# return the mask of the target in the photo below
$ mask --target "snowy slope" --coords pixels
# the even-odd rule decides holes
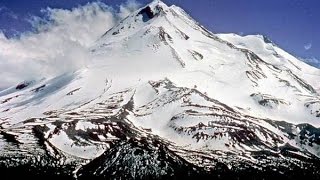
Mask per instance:
[[[320,84],[318,83],[319,69],[311,66],[301,61],[297,58],[291,55],[280,48],[276,45],[270,40],[266,37],[262,35],[254,35],[240,36],[236,34],[218,34],[219,37],[231,43],[240,48],[245,48],[251,50],[263,59],[272,64],[284,69],[289,69],[297,75],[305,80],[310,84],[318,91],[319,91]]]
[[[320,157],[320,111],[320,102],[319,89],[320,71],[298,60],[262,36],[240,36],[232,34],[212,34],[194,20],[179,7],[166,5],[160,1],[154,1],[130,15],[108,31],[90,48],[92,59],[89,67],[48,79],[43,79],[20,83],[16,86],[0,92],[0,148],[2,156],[6,156],[16,149],[15,143],[22,149],[38,146],[53,157],[60,156],[73,159],[91,160],[97,157],[114,157],[113,151],[121,147],[142,146],[151,143],[146,148],[161,154],[168,150],[158,151],[158,146],[170,149],[170,158],[159,158],[165,161],[187,162],[205,168],[214,167],[218,161],[236,167],[242,163],[259,168],[277,165],[266,160],[259,161],[262,155],[271,154],[281,157],[279,163],[290,164],[296,161],[307,162],[303,159],[316,159]],[[106,170],[101,169],[93,172],[107,174]],[[100,168],[94,161],[89,167]],[[121,158],[133,159],[125,154]],[[218,158],[226,155],[230,158]],[[116,162],[123,163],[123,159]],[[159,162],[149,161],[156,164]]]

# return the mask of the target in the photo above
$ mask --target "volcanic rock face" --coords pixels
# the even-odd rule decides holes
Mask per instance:
[[[277,177],[285,179],[291,179],[299,177],[320,178],[320,103],[319,89],[320,71],[301,62],[272,43],[268,38],[259,35],[242,37],[234,34],[213,34],[200,25],[181,9],[175,6],[169,7],[160,1],[154,1],[130,15],[105,33],[91,48],[93,59],[91,65],[74,73],[70,73],[39,81],[25,82],[0,92],[0,168],[5,178],[12,178],[17,171],[26,176],[51,176],[84,179],[92,177],[99,179],[169,179],[195,177],[225,179],[249,178],[266,179]]]

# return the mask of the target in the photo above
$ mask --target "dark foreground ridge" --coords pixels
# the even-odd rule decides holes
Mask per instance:
[[[246,163],[241,164],[237,169],[229,169],[227,165],[223,163],[217,162],[214,168],[203,168],[190,163],[168,148],[165,143],[157,139],[132,139],[124,141],[120,141],[97,158],[79,168],[80,163],[69,164],[58,159],[45,155],[34,157],[22,157],[0,158],[0,165],[1,179],[31,178],[35,179],[48,177],[52,178],[71,179],[166,179],[187,179],[191,178],[212,179],[269,179],[279,178],[284,179],[298,179],[307,178],[310,180],[320,179],[320,159],[310,159],[299,162],[299,159],[285,162],[280,158],[264,152],[258,155],[262,161],[268,159],[274,164],[283,164],[277,167],[265,163],[265,167],[254,167]],[[294,158],[287,150],[283,150],[283,156]],[[214,159],[206,159],[212,161],[217,161]],[[284,164],[288,166],[281,166]]]

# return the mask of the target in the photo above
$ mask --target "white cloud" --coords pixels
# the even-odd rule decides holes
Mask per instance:
[[[137,9],[142,5],[135,0],[129,0],[124,4],[120,5],[120,7],[119,18],[122,19],[126,17],[132,12]]]
[[[304,45],[304,49],[307,50],[311,49],[312,47],[312,43],[307,43],[309,44]]]
[[[65,72],[72,71],[85,66],[88,62],[90,55],[88,49],[96,40],[117,22],[134,10],[138,8],[139,4],[134,1],[130,0],[126,3],[121,5],[118,12],[114,9],[101,2],[95,2],[69,10],[61,9],[49,9],[42,10],[46,18],[34,17],[30,19],[35,31],[22,34],[20,38],[14,38],[8,39],[0,30],[0,89],[14,85],[21,81],[38,78],[54,76]]]

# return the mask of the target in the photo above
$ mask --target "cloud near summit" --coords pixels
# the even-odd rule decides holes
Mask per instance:
[[[139,8],[140,4],[133,0],[130,0],[120,6],[119,9],[115,9],[101,2],[94,2],[68,10],[47,8],[42,10],[44,17],[33,17],[29,20],[33,27],[33,31],[23,33],[19,38],[7,38],[2,31],[0,33],[0,90],[16,84],[22,81],[54,76],[66,72],[73,71],[84,66],[88,63],[90,55],[88,49],[98,38],[119,21],[135,10]]]
[[[307,43],[309,44],[305,44],[304,47],[305,50],[308,50],[312,48],[312,43]]]

